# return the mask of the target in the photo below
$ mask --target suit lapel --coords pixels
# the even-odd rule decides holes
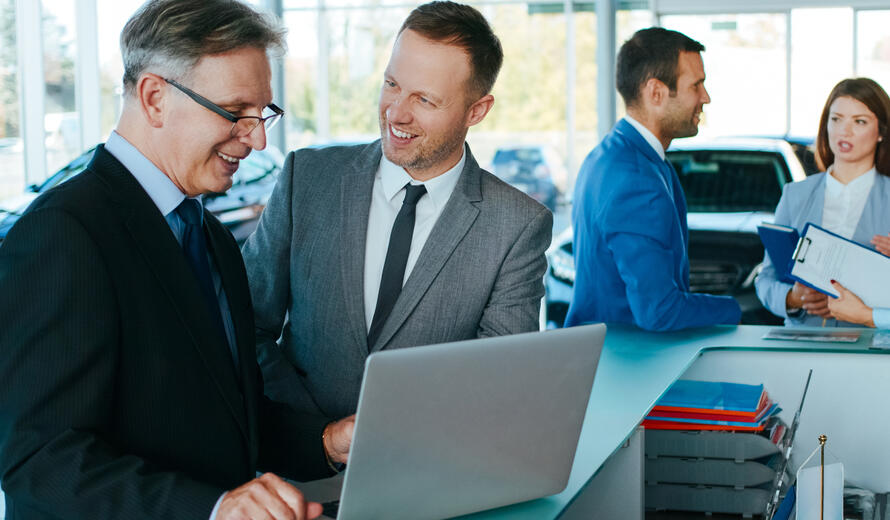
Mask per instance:
[[[136,247],[143,256],[156,278],[171,307],[175,309],[208,371],[246,438],[248,432],[234,367],[228,348],[212,340],[220,335],[215,330],[197,281],[192,273],[179,245],[164,218],[134,177],[112,156],[100,146],[97,150],[90,166],[106,184],[119,204],[119,210]]]
[[[826,177],[829,173],[823,173],[823,178],[818,181],[801,207],[801,210],[796,217],[798,220],[796,227],[801,232],[806,223],[811,222],[821,226],[823,213],[826,184]]]
[[[474,223],[480,210],[473,204],[482,200],[481,185],[481,170],[472,155],[468,145],[465,149],[467,156],[465,165],[457,184],[442,213],[434,226],[408,279],[405,284],[391,313],[375,345],[370,346],[372,352],[381,350],[400,328],[427,291],[455,249]]]
[[[890,202],[890,179],[880,174],[876,174],[874,184],[868,196],[867,201],[853,236],[853,240],[872,249],[871,240],[875,234],[887,235],[890,225],[886,220],[886,209]]]
[[[249,429],[249,438],[258,439],[258,416],[257,403],[253,396],[262,394],[256,372],[256,351],[255,330],[252,319],[253,313],[249,292],[246,285],[246,274],[240,254],[233,248],[230,234],[217,219],[205,209],[204,220],[210,248],[216,264],[228,305],[234,329],[236,345],[239,359],[239,372],[237,376],[241,383],[243,401],[238,395],[239,402],[243,402],[247,416],[247,425]],[[233,366],[230,356],[228,365]]]
[[[378,169],[382,153],[381,145],[378,141],[367,146],[351,165],[351,170],[341,176],[340,197],[340,208],[341,222],[340,227],[342,288],[346,314],[346,325],[349,329],[363,355],[367,352],[367,325],[364,307],[364,267],[368,220],[375,176]]]

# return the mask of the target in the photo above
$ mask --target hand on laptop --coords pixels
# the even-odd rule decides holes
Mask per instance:
[[[325,429],[323,437],[324,444],[324,448],[330,460],[336,463],[346,463],[348,458],[349,451],[352,441],[355,422],[355,414],[329,424]]]
[[[218,510],[216,520],[240,520],[244,519],[265,520],[309,520],[319,517],[322,513],[322,505],[317,503],[306,501],[300,491],[272,473],[267,473],[225,494]]]

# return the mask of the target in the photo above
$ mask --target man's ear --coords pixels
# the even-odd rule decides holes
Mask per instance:
[[[664,104],[665,100],[670,94],[669,88],[661,81],[655,78],[649,78],[641,90],[641,96],[651,107],[659,107]]]
[[[147,122],[153,127],[158,128],[162,127],[166,116],[166,110],[167,98],[169,90],[166,81],[158,75],[150,73],[144,73],[138,78],[135,90],[136,98],[142,113],[145,117]]]
[[[466,124],[467,127],[474,126],[482,121],[493,106],[494,102],[494,97],[490,93],[475,102],[468,108]]]

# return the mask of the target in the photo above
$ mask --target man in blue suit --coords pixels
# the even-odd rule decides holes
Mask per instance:
[[[686,202],[677,174],[664,155],[672,139],[696,135],[703,105],[711,101],[703,83],[705,78],[701,54],[705,47],[681,33],[660,28],[648,28],[638,32],[622,46],[617,59],[617,87],[626,104],[627,114],[589,155],[581,167],[575,189],[573,216],[576,275],[573,299],[566,321],[566,327],[594,321],[631,323],[648,330],[674,330],[705,325],[738,323],[742,313],[734,298],[691,293],[689,284],[688,237]]]

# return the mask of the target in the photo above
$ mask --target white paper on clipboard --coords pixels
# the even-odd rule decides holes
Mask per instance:
[[[831,285],[830,281],[834,279],[858,296],[869,307],[890,307],[890,258],[862,245],[839,236],[809,222],[806,226],[793,257],[792,277],[827,294],[837,297],[838,294]]]

